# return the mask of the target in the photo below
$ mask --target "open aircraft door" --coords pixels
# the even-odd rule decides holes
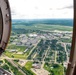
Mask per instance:
[[[4,52],[8,42],[10,36],[11,28],[11,17],[9,4],[8,0],[0,0],[0,54],[1,56],[2,52]]]

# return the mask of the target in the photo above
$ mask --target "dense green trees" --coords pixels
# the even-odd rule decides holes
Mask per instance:
[[[28,59],[32,59],[33,58],[33,54],[34,55],[37,53],[36,59],[40,61],[43,59],[45,51],[46,51],[49,45],[46,44],[48,43],[47,40],[45,40],[41,39],[41,40],[38,44],[37,46],[32,52],[28,58]]]
[[[64,48],[60,43],[56,45],[56,50],[59,51],[64,51]]]
[[[54,39],[52,40],[51,41],[51,48],[52,50],[56,50],[57,45],[56,45],[58,40]]]
[[[67,60],[66,56],[66,52],[62,51],[59,51],[57,59],[57,62],[62,63]]]
[[[50,75],[63,75],[64,69],[62,65],[58,64],[53,64],[45,63],[44,65],[44,69],[50,72]]]

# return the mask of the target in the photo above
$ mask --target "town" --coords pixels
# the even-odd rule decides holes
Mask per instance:
[[[11,35],[9,43],[5,53],[3,54],[2,59],[0,59],[1,64],[3,68],[9,71],[13,75],[14,71],[15,73],[14,69],[12,72],[12,66],[10,69],[10,64],[13,65],[13,68],[16,67],[16,69],[20,70],[19,73],[20,71],[19,75],[49,75],[47,74],[53,75],[51,74],[57,75],[59,72],[57,74],[53,73],[57,70],[55,69],[59,69],[60,72],[61,70],[61,74],[58,75],[64,75],[67,68],[68,63],[69,59],[71,46],[72,36],[72,32],[70,31],[62,31],[54,30],[56,31],[52,31],[48,32],[47,31],[39,32],[33,32],[25,34],[13,34]],[[4,64],[5,61],[8,64]]]

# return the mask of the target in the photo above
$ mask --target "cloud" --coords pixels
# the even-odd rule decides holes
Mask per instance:
[[[11,15],[16,15],[16,12],[13,10],[11,10]]]
[[[30,19],[35,18],[65,18],[63,17],[68,18],[72,18],[73,16],[73,10],[72,12],[73,8],[73,1],[71,0],[9,0],[10,2],[11,9],[12,11],[11,10],[12,16],[12,18],[25,18],[27,19],[30,18],[28,19],[32,18]],[[68,9],[70,10],[67,10]]]
[[[69,9],[73,9],[73,5],[65,7],[63,7]]]
[[[75,7],[72,5],[64,7],[60,8],[57,8],[57,10],[69,9],[73,9]]]
[[[49,8],[49,10],[53,10],[53,8]]]

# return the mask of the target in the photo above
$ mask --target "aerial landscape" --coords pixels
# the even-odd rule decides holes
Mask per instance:
[[[7,71],[13,75],[65,75],[69,59],[70,55],[71,45],[72,39],[73,23],[73,19],[28,19],[13,19],[12,22],[12,29],[11,33],[10,40],[6,49],[6,50],[0,58],[0,64],[1,68],[5,69]]]

